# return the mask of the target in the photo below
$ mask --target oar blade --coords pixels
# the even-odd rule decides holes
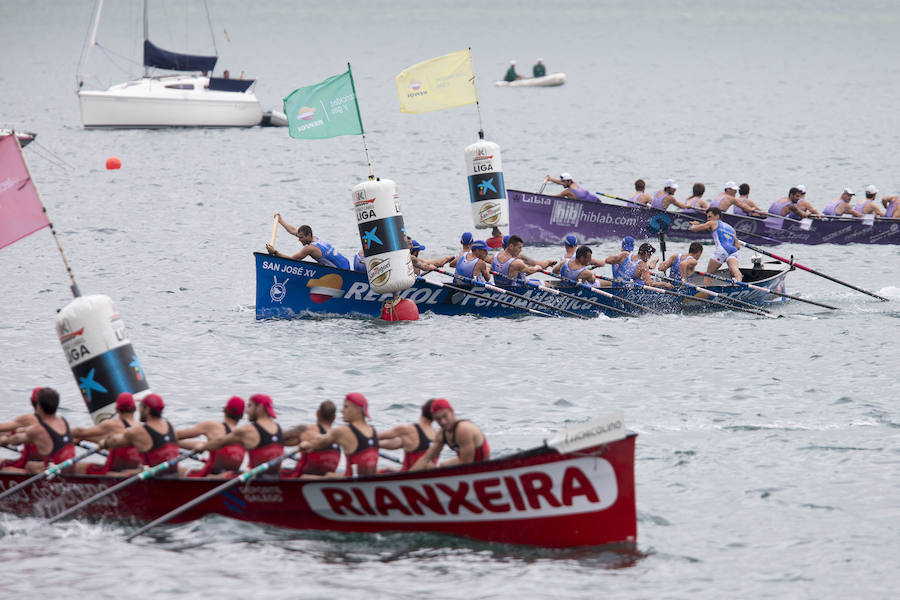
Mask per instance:
[[[614,411],[604,415],[565,429],[546,442],[548,446],[555,449],[561,453],[567,453],[619,440],[625,438],[627,434],[624,423],[624,411]]]

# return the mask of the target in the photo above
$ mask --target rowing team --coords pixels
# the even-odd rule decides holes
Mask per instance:
[[[787,195],[772,203],[766,212],[750,200],[750,186],[746,183],[738,185],[734,182],[727,182],[723,191],[707,203],[703,198],[706,189],[703,183],[695,183],[690,197],[681,202],[674,196],[679,185],[671,179],[665,181],[662,189],[651,195],[647,193],[645,181],[639,178],[634,184],[635,192],[629,201],[665,211],[673,205],[686,211],[701,212],[709,208],[717,208],[725,214],[732,206],[736,215],[763,217],[771,215],[801,219],[844,215],[862,218],[868,215],[886,218],[900,218],[900,195],[884,196],[881,201],[883,209],[879,207],[876,201],[878,190],[873,184],[865,187],[865,198],[852,205],[851,201],[856,194],[851,188],[844,188],[839,198],[827,206],[820,213],[806,198],[806,187],[801,184],[790,188]]]
[[[162,416],[166,404],[158,394],[147,394],[137,406],[131,393],[120,393],[115,404],[115,415],[94,426],[70,428],[66,420],[58,415],[59,395],[52,387],[34,388],[31,395],[32,411],[0,425],[0,443],[23,446],[19,459],[0,461],[0,471],[41,473],[51,464],[60,464],[75,457],[75,442],[90,441],[109,451],[105,464],[78,462],[67,469],[70,473],[117,476],[125,476],[178,458],[182,449],[209,452],[202,468],[189,470],[173,463],[165,473],[170,476],[193,477],[231,477],[240,471],[246,455],[250,469],[282,456],[286,447],[296,446],[303,453],[294,468],[281,471],[281,477],[296,478],[300,477],[341,476],[336,473],[342,452],[346,458],[346,476],[376,474],[380,448],[404,450],[403,470],[415,471],[435,467],[445,445],[458,455],[439,465],[444,466],[482,461],[491,458],[488,441],[476,424],[457,418],[449,402],[442,398],[427,400],[416,423],[400,425],[380,434],[365,421],[370,417],[367,399],[360,393],[346,394],[341,415],[346,425],[333,426],[337,409],[333,402],[321,402],[316,414],[316,422],[283,430],[277,422],[273,400],[263,393],[251,396],[248,403],[236,396],[229,399],[223,408],[223,421],[204,421],[192,427],[177,430]],[[239,425],[245,410],[250,424]],[[134,418],[137,410],[140,424]]]
[[[615,282],[634,282],[655,287],[672,288],[671,284],[652,279],[652,270],[657,263],[650,259],[656,248],[647,243],[642,244],[636,254],[632,254],[635,241],[631,236],[624,238],[620,252],[604,258],[593,259],[591,247],[583,245],[579,247],[575,235],[569,235],[564,239],[565,253],[560,260],[533,260],[522,253],[524,242],[518,235],[503,236],[501,249],[494,255],[488,251],[498,244],[474,239],[470,232],[464,232],[460,238],[461,250],[458,254],[434,259],[426,259],[418,256],[425,246],[408,237],[411,256],[416,274],[438,269],[446,265],[455,268],[455,274],[460,282],[481,284],[491,282],[497,285],[508,286],[524,284],[528,276],[553,267],[552,274],[571,282],[592,284],[599,287],[609,287]],[[743,280],[738,264],[738,253],[741,245],[732,226],[721,220],[721,211],[715,207],[706,209],[707,222],[692,224],[691,231],[708,231],[716,247],[707,267],[707,272],[713,273],[723,264],[727,265],[733,278],[738,281]],[[294,255],[282,255],[270,244],[266,245],[268,252],[275,256],[300,260],[308,257],[323,265],[345,269],[351,269],[349,261],[330,244],[313,235],[312,230],[307,224],[295,227],[286,222],[278,212],[276,218],[288,232],[297,237],[304,247]],[[692,244],[687,253],[672,256],[657,267],[661,271],[669,270],[671,279],[681,281],[691,275],[703,249],[700,244]],[[366,272],[362,249],[354,257],[353,271]],[[613,277],[596,276],[590,269],[610,265]],[[496,227],[494,233],[500,234]]]

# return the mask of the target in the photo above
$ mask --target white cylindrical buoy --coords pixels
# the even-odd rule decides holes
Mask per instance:
[[[352,192],[360,237],[362,245],[368,278],[372,290],[377,293],[391,293],[404,290],[412,286],[416,280],[406,236],[403,218],[400,209],[395,182],[387,179],[374,179],[356,185]]]
[[[475,227],[481,229],[509,226],[509,209],[503,177],[499,144],[488,141],[480,140],[465,149],[465,155],[472,213]]]
[[[129,392],[139,399],[151,392],[142,368],[126,335],[124,323],[109,297],[102,295],[91,295],[77,298],[58,312],[56,326],[60,342],[93,421],[97,423],[115,414],[115,400],[120,393]]]

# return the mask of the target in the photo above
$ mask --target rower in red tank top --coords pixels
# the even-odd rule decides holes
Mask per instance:
[[[436,436],[437,432],[433,426],[433,417],[431,409],[434,398],[422,405],[420,417],[416,423],[399,425],[390,430],[379,433],[379,443],[381,448],[392,449],[404,449],[404,457],[401,470],[406,471],[422,457],[428,450]]]
[[[345,455],[347,464],[346,476],[375,474],[377,470],[378,454],[378,439],[376,430],[365,422],[369,415],[367,399],[360,393],[350,393],[345,396],[342,412],[342,416],[347,425],[334,427],[326,434],[318,437],[312,441],[304,441],[300,443],[300,448],[305,452],[320,450],[326,448],[334,443],[339,444]]]
[[[309,452],[303,454],[293,469],[284,469],[280,476],[288,478],[295,478],[304,475],[312,475],[321,476],[336,471],[341,455],[341,448],[337,443],[333,443],[323,449]],[[300,435],[300,441],[313,441],[320,436],[328,435],[336,415],[336,407],[333,402],[327,400],[322,402],[316,412],[316,423],[309,425],[299,425],[290,429],[285,435]]]
[[[37,394],[35,409],[36,424],[28,426],[25,430],[8,437],[5,442],[11,444],[31,444],[36,454],[29,453],[26,463],[20,468],[4,467],[8,471],[40,473],[51,464],[59,464],[75,456],[75,447],[68,423],[56,414],[59,403],[59,394],[51,388],[41,388]],[[71,467],[65,472],[71,472]]]
[[[24,432],[25,429],[38,423],[37,419],[35,415],[36,410],[37,396],[42,387],[34,387],[31,393],[30,400],[32,408],[32,412],[23,414],[16,417],[12,421],[0,423],[0,442],[6,443],[10,436],[18,432]],[[37,456],[38,452],[36,448],[33,444],[27,443],[23,447],[22,452],[20,457],[16,459],[8,459],[0,461],[0,470],[4,470],[8,468],[17,469],[23,469],[31,456]]]
[[[106,438],[101,442],[101,447],[108,448],[122,448],[130,446],[137,450],[140,454],[142,463],[147,466],[155,466],[178,457],[179,451],[174,428],[162,415],[165,405],[163,400],[158,394],[149,394],[140,401],[140,417],[143,427],[129,427],[122,432]],[[170,476],[178,476],[177,465],[172,465],[159,475]]]
[[[123,391],[116,399],[116,415],[92,427],[77,427],[72,430],[73,437],[77,440],[83,440],[98,443],[105,438],[123,432],[127,429],[136,425],[134,414],[136,407],[132,394]],[[142,464],[140,453],[132,445],[110,449],[106,462],[102,464],[84,461],[75,464],[75,472],[81,474],[99,475],[114,474],[130,474],[140,469]]]
[[[193,427],[177,431],[176,436],[179,441],[179,447],[187,449],[195,449],[204,442],[197,440],[192,442],[190,438],[205,436],[207,440],[221,438],[231,433],[243,416],[245,408],[245,403],[243,399],[237,396],[233,396],[227,402],[223,409],[223,421],[210,420],[199,423]],[[218,449],[209,451],[208,456],[203,466],[197,469],[180,468],[181,477],[231,477],[240,471],[246,451],[241,443],[232,443]]]
[[[490,450],[488,441],[477,425],[467,420],[458,419],[450,404],[446,399],[440,398],[434,400],[431,406],[432,415],[441,428],[441,433],[428,450],[409,470],[413,471],[432,468],[445,444],[457,453],[457,457],[439,464],[441,467],[490,460]]]
[[[250,469],[279,457],[283,456],[286,438],[278,424],[274,420],[276,415],[272,399],[264,394],[255,394],[249,398],[246,411],[250,423],[235,428],[225,436],[209,440],[196,448],[200,450],[218,450],[232,444],[240,444],[247,452]]]

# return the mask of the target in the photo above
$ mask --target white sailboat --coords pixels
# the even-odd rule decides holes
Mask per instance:
[[[205,75],[212,72],[218,57],[175,53],[159,48],[149,40],[147,0],[143,1],[143,77],[112,86],[105,90],[84,90],[84,75],[92,48],[97,45],[97,33],[103,6],[103,0],[97,0],[89,42],[78,74],[77,89],[83,126],[87,128],[232,127],[249,127],[259,125],[263,116],[260,104],[253,90],[255,80],[217,78]],[[179,72],[174,74],[153,75],[153,68]]]

